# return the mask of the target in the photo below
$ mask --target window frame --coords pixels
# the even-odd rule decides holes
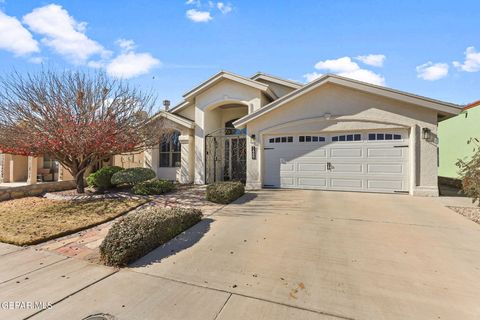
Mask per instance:
[[[181,144],[179,140],[180,132],[176,131],[169,137],[169,141],[162,141],[159,146],[159,159],[158,163],[160,168],[177,168],[181,167]],[[168,155],[168,160],[166,165],[163,165],[162,160],[162,155]],[[178,161],[174,161],[176,154],[178,157]],[[161,151],[164,150],[164,146],[167,146],[166,151]]]
[[[333,135],[331,137],[331,142],[336,142],[355,143],[362,142],[362,134],[360,133],[357,132],[353,133],[349,133]],[[350,136],[351,136],[351,140],[348,140]]]
[[[402,141],[405,139],[403,134],[402,133],[394,132],[388,131],[390,132],[385,131],[387,132],[368,132],[367,136],[367,140],[368,142],[387,141],[391,141],[395,142]],[[392,137],[389,140],[388,137]]]

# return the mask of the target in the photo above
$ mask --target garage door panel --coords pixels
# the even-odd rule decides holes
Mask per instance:
[[[302,172],[323,172],[323,173],[327,171],[327,166],[325,162],[323,163],[318,163],[313,162],[309,163],[304,163],[300,162],[298,163],[297,164],[297,172],[301,173]]]
[[[367,164],[367,173],[371,173],[392,174],[401,174],[405,173],[405,167],[403,164],[399,163],[386,164],[384,163],[376,163],[372,164]]]
[[[326,189],[327,187],[327,179],[325,178],[299,177],[297,180],[298,187],[303,188],[317,188]]]
[[[283,172],[294,172],[295,170],[295,166],[294,162],[288,162],[283,159],[281,159],[280,162],[280,171]]]
[[[358,158],[362,157],[363,153],[361,147],[351,148],[343,148],[331,147],[330,150],[330,156],[332,159],[335,158]]]
[[[402,180],[384,180],[372,179],[368,179],[367,181],[367,185],[369,189],[378,189],[382,190],[387,189],[394,191],[400,191],[404,189],[403,182]]]
[[[375,148],[367,148],[367,157],[372,158],[378,157],[385,158],[396,158],[403,157],[404,153],[404,148],[396,148],[392,146],[388,147],[380,148],[379,147]]]
[[[342,189],[347,189],[345,188],[352,189],[362,189],[363,187],[363,180],[360,178],[356,179],[352,178],[348,179],[349,178],[331,178],[330,181],[330,186],[335,188]]]
[[[295,186],[295,178],[293,177],[281,177],[280,181],[282,189],[283,188],[294,188]]]
[[[338,173],[363,173],[363,164],[361,163],[347,163],[333,162],[332,165],[332,170],[331,170],[333,174]]]

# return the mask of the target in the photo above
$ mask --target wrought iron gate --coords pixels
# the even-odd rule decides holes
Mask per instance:
[[[205,170],[206,182],[210,183],[218,181],[246,181],[246,134],[235,129],[231,128],[221,128],[209,134],[205,137]]]

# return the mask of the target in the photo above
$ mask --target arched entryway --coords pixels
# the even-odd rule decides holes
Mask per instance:
[[[218,181],[237,181],[246,182],[246,129],[235,129],[232,123],[238,119],[233,119],[226,122],[225,127],[216,130],[208,134],[205,139],[206,144],[205,149],[206,164],[205,169],[206,182],[210,183]]]

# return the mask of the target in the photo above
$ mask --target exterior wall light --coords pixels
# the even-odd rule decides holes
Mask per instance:
[[[423,139],[428,140],[432,139],[432,131],[428,128],[423,128],[422,131],[422,135]]]

